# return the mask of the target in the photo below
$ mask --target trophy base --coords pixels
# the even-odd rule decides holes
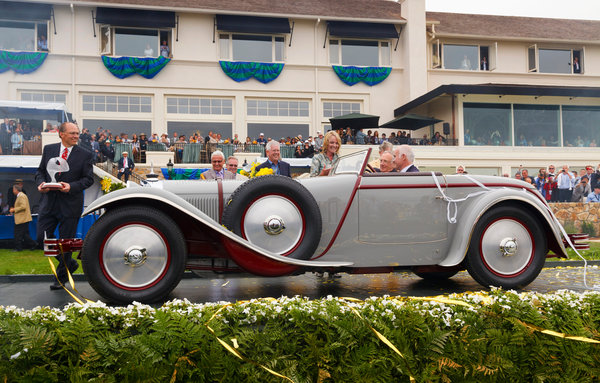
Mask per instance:
[[[55,190],[59,190],[63,189],[63,185],[61,183],[55,182],[46,182],[41,185],[41,187],[44,189]]]

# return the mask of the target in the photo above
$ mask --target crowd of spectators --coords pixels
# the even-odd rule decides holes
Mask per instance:
[[[515,178],[534,185],[537,189],[548,202],[600,202],[600,163],[595,170],[590,164],[584,168],[578,170],[571,170],[568,165],[563,165],[559,171],[554,165],[550,165],[546,168],[540,168],[537,175],[530,175],[527,169],[520,168],[514,175]]]

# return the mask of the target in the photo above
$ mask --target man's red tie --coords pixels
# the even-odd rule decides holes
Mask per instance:
[[[68,154],[68,148],[65,148],[63,152],[61,157],[66,160],[67,160]]]

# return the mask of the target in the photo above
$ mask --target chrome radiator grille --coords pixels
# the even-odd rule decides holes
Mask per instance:
[[[209,216],[214,220],[218,222],[219,221],[218,212],[218,199],[216,195],[179,195],[183,198],[188,202]]]

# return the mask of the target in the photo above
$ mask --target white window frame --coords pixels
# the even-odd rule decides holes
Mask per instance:
[[[527,61],[527,68],[529,73],[540,73],[539,70],[540,63],[539,60],[539,49],[570,51],[571,63],[570,61],[571,72],[570,74],[575,74],[577,75],[584,74],[585,68],[585,46],[577,47],[569,47],[565,48],[557,47],[539,47],[538,44],[533,44],[528,46]],[[580,60],[579,64],[581,69],[579,73],[574,72],[572,64],[575,50],[580,52]],[[535,64],[533,68],[530,63],[531,58],[529,53],[532,49],[535,51]],[[554,73],[555,74],[567,74],[569,73]],[[554,74],[552,73],[544,72],[548,74]]]
[[[330,65],[358,66],[360,67],[360,65],[348,64],[344,64],[341,62],[342,58],[342,41],[347,40],[358,41],[373,42],[377,42],[378,52],[378,67],[392,67],[392,44],[391,40],[387,39],[371,39],[349,38],[344,38],[332,37],[328,39],[328,60]],[[332,41],[337,41],[337,54],[338,62],[332,62],[331,57]],[[383,49],[387,49],[389,52],[389,63],[385,64],[382,64]],[[382,46],[383,42],[384,43],[389,45],[386,47]]]
[[[287,36],[280,34],[259,34],[227,32],[218,32],[219,44],[218,43],[219,50],[219,56],[220,60],[229,61],[233,61],[233,42],[232,44],[233,35],[260,36],[266,36],[271,38],[271,61],[268,61],[268,63],[284,63],[286,59],[286,46]],[[276,38],[282,38],[283,40],[282,45],[281,60],[276,60],[277,56],[277,45]],[[224,55],[221,47],[222,43],[222,39],[227,41],[227,50],[226,55]],[[227,39],[223,39],[223,36],[227,36]]]
[[[165,32],[169,35],[167,40],[170,52],[169,53],[169,59],[173,56],[172,32],[171,28],[150,28],[128,27],[123,27],[115,25],[103,24],[98,24],[100,38],[99,39],[99,51],[101,55],[113,56],[116,49],[115,29],[151,30],[157,32],[158,44],[156,55],[152,56],[156,58],[160,57],[160,47],[162,43],[161,33]],[[133,57],[144,57],[142,56],[130,56]],[[102,41],[105,36],[106,40]]]
[[[23,20],[16,20],[2,19],[1,22],[16,22],[26,24],[34,24],[33,33],[33,39],[34,43],[33,52],[51,52],[50,32],[49,34],[50,28],[50,20],[35,21]],[[45,32],[47,47],[48,49],[44,51],[38,49],[38,24],[46,24],[46,34]],[[9,49],[3,48],[3,50],[11,51]]]
[[[438,38],[432,42],[431,58],[432,56],[431,67],[433,69],[456,70],[462,70],[460,69],[446,69],[444,61],[444,49],[445,45],[453,45],[472,46],[477,47],[477,53],[478,57],[477,70],[468,70],[474,72],[488,72],[496,70],[497,66],[498,50],[498,45],[497,41],[492,44],[473,44],[463,43],[441,42]],[[481,47],[488,47],[488,56],[487,58],[488,70],[481,70]],[[437,55],[437,64],[435,60]]]
[[[229,121],[235,114],[235,99],[232,97],[202,96],[180,95],[166,95],[164,103],[165,107],[165,114],[169,116],[169,119],[174,121],[179,118],[183,117],[184,119],[188,117],[197,119],[200,116],[206,116],[212,118],[225,118]],[[199,101],[199,113],[190,113],[188,108],[188,113],[170,112],[168,110],[168,99],[189,99],[187,100],[196,99]],[[225,114],[221,113],[217,114],[213,113],[201,113],[202,107],[201,103],[203,99],[213,100],[217,99],[222,101],[227,100],[231,101],[231,108],[232,110],[230,114]],[[188,107],[189,109],[189,102]]]

